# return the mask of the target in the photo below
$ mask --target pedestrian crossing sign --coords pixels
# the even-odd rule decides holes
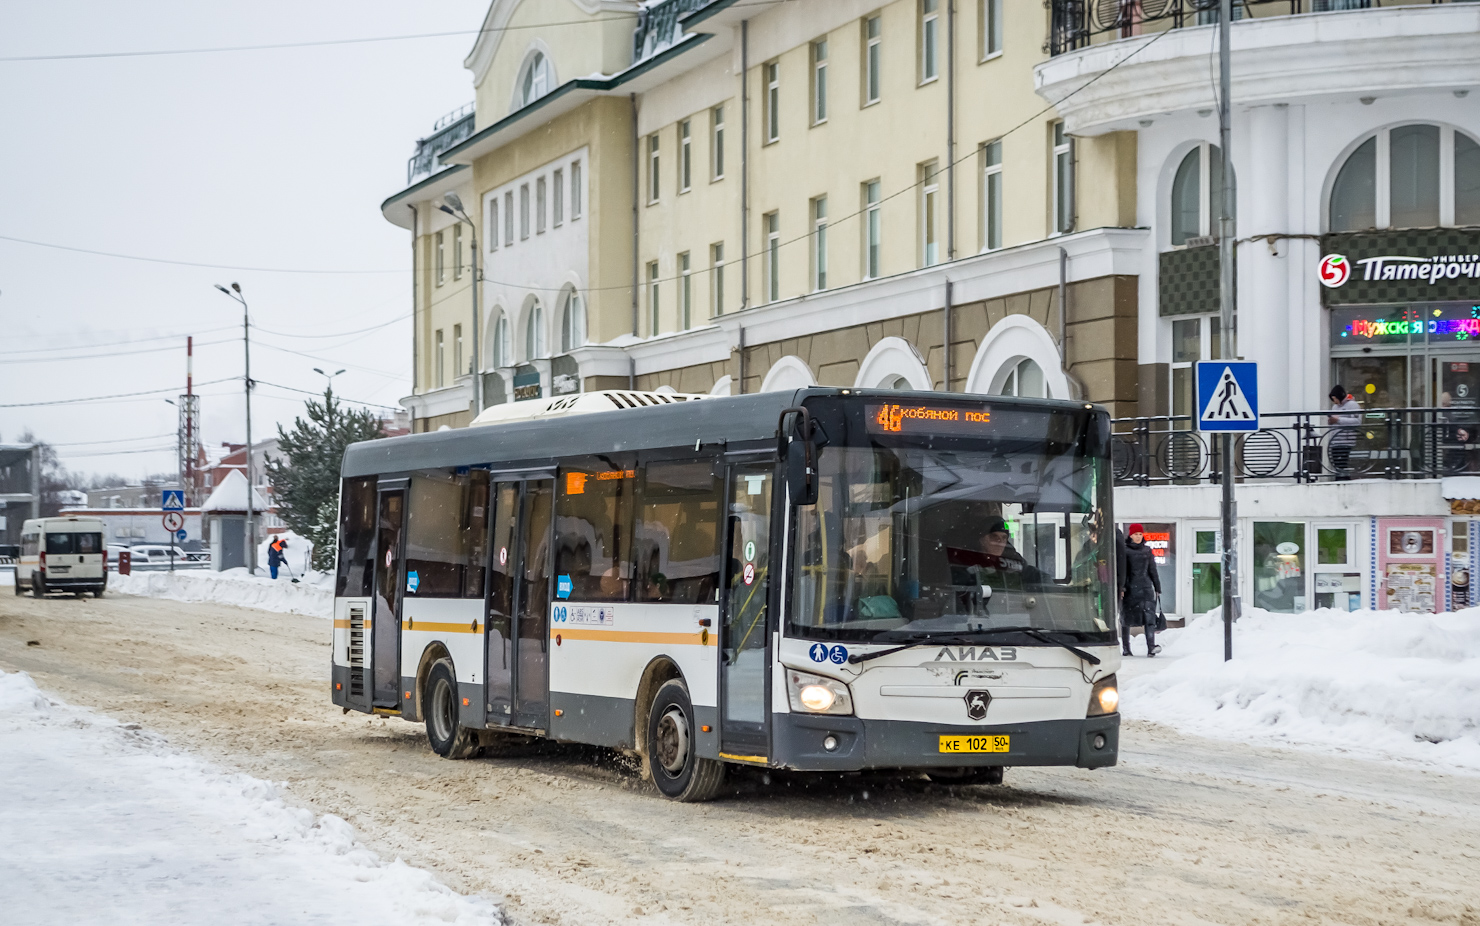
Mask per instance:
[[[1213,432],[1251,432],[1259,430],[1257,363],[1246,361],[1220,361],[1199,361],[1196,366],[1197,393],[1195,406],[1198,411],[1197,426],[1199,430]]]

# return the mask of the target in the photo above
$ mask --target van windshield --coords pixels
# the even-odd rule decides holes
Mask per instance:
[[[94,554],[101,553],[103,548],[101,533],[78,532],[47,532],[46,537],[46,553],[51,554]]]

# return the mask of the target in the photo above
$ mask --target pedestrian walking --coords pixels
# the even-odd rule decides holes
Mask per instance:
[[[1333,425],[1329,448],[1331,462],[1337,482],[1350,480],[1350,456],[1357,439],[1356,427],[1361,421],[1361,406],[1342,384],[1337,384],[1330,389],[1329,397],[1332,403],[1331,412],[1328,416],[1328,424]]]
[[[1143,525],[1134,522],[1127,529],[1128,536],[1125,545],[1125,568],[1120,577],[1120,595],[1122,606],[1122,655],[1130,656],[1130,627],[1142,626],[1147,645],[1147,656],[1156,656],[1162,649],[1155,642],[1157,603],[1161,590],[1153,551],[1145,542]]]
[[[268,549],[268,562],[271,579],[277,579],[279,567],[284,564],[287,542],[285,538],[279,536],[270,543]]]

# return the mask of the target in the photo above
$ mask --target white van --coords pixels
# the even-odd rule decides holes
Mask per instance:
[[[25,520],[22,527],[21,555],[15,570],[15,591],[18,596],[27,587],[38,599],[53,591],[69,591],[79,594],[90,591],[97,597],[102,596],[108,582],[103,522],[97,518],[81,517],[55,517]]]

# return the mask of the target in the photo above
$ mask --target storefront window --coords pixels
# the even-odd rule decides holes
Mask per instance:
[[[1365,409],[1437,406],[1455,402],[1461,392],[1475,392],[1475,385],[1469,381],[1469,366],[1480,358],[1480,306],[1467,301],[1389,306],[1336,307],[1330,310],[1333,384],[1343,384]]]
[[[1254,606],[1277,613],[1296,613],[1306,610],[1305,573],[1305,524],[1300,522],[1253,522],[1253,564]]]
[[[1205,613],[1221,606],[1222,597],[1219,531],[1211,528],[1198,528],[1193,530],[1194,538],[1192,573],[1192,609],[1195,614]]]
[[[1161,603],[1163,610],[1169,613],[1175,613],[1177,582],[1175,533],[1176,525],[1172,523],[1158,523],[1144,522],[1144,542],[1152,551],[1162,589],[1161,596]]]
[[[1358,610],[1361,605],[1361,576],[1353,564],[1352,527],[1344,525],[1336,526],[1317,526],[1313,530],[1317,555],[1314,570],[1314,603],[1316,608],[1328,608],[1348,612]]]

